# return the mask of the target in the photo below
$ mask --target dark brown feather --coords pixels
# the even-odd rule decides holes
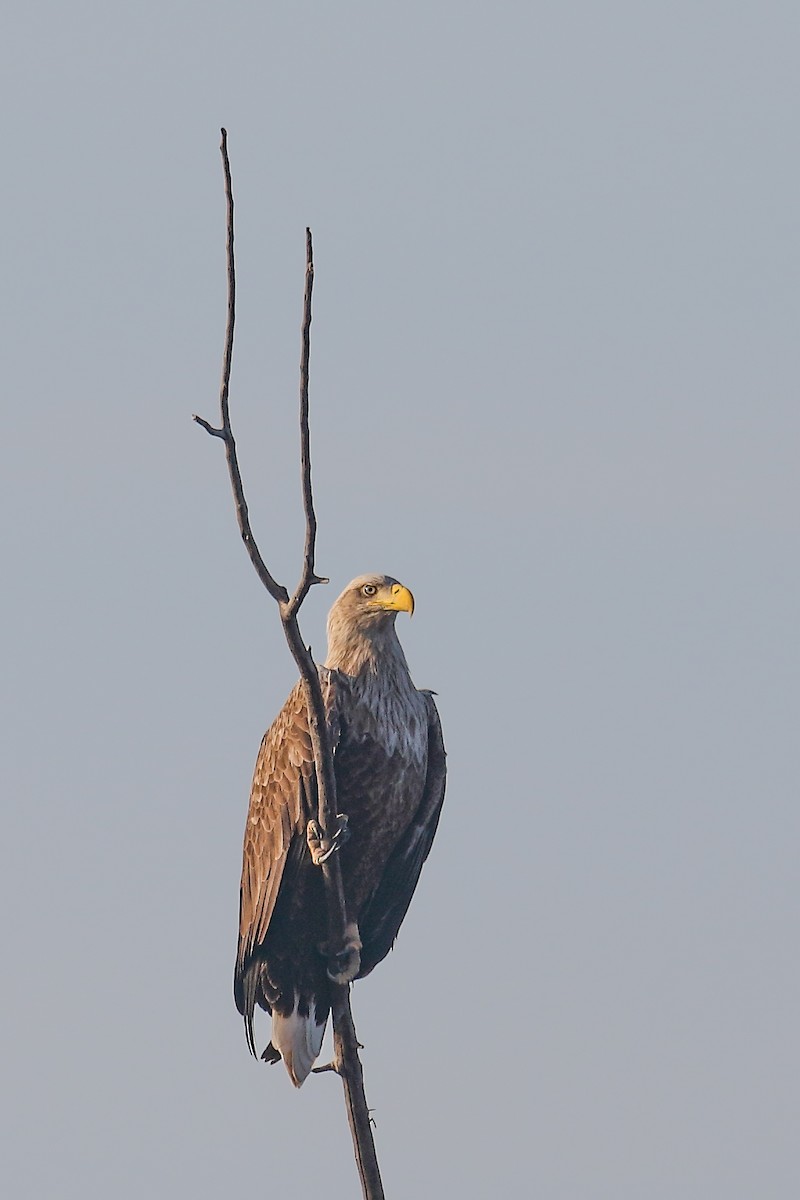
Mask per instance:
[[[244,838],[240,902],[239,940],[233,991],[238,1009],[245,1019],[248,1045],[255,1056],[252,1022],[256,1005],[269,1009],[281,996],[280,977],[271,980],[263,950],[283,882],[288,900],[298,876],[309,875],[306,884],[317,882],[318,869],[313,867],[307,848],[305,833],[308,821],[316,816],[316,784],[314,764],[302,685],[298,683],[263,739],[256,761]],[[335,673],[320,669],[331,732],[334,746],[339,725],[336,713],[336,690],[330,677]]]
[[[380,881],[361,914],[360,929],[363,945],[359,978],[366,976],[388,953],[395,940],[416,888],[423,865],[429,854],[438,824],[444,799],[446,778],[446,757],[440,721],[432,695],[426,692],[428,707],[428,745],[427,768],[422,798],[412,821],[390,857]]]

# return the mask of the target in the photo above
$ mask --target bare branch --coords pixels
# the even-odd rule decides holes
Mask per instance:
[[[234,244],[234,206],[231,173],[227,145],[227,131],[222,127],[220,148],[222,157],[225,185],[226,209],[226,240],[227,286],[228,305],[220,401],[223,428],[230,434],[229,401],[229,391],[234,339],[236,287]]]
[[[328,920],[329,969],[335,972],[337,953],[345,944],[346,910],[339,855],[331,852],[333,831],[336,827],[336,785],[331,744],[318,670],[298,627],[297,614],[311,586],[329,581],[315,574],[316,517],[314,512],[311,474],[308,385],[309,373],[311,309],[314,273],[311,229],[306,230],[306,262],[300,379],[301,478],[306,530],[302,575],[291,600],[286,588],[273,578],[262,557],[252,533],[229,415],[229,396],[235,317],[234,206],[226,132],[223,128],[221,146],[227,208],[227,258],[228,308],[220,399],[221,425],[219,429],[196,415],[192,418],[212,436],[223,439],[241,536],[257,574],[278,606],[287,642],[301,674],[318,783],[318,819]],[[356,1034],[350,1005],[349,986],[330,983],[334,1032],[334,1063],[317,1071],[333,1070],[342,1077],[348,1116],[364,1200],[385,1200],[364,1089]]]
[[[363,1072],[358,1052],[360,1044],[357,1038],[350,1005],[349,986],[335,989],[333,1001],[334,1033],[334,1060],[338,1065],[338,1073],[342,1077],[347,1112],[359,1174],[361,1179],[364,1200],[384,1200],[384,1194],[372,1130],[373,1123],[367,1103],[363,1079]]]
[[[234,249],[234,206],[230,167],[227,146],[227,131],[223,128],[220,148],[223,162],[227,216],[227,316],[222,376],[220,390],[221,428],[217,430],[203,419],[195,416],[194,420],[213,436],[221,438],[225,444],[227,462],[233,490],[238,524],[242,538],[256,572],[271,596],[281,605],[288,601],[288,591],[274,579],[263,560],[251,530],[234,438],[231,429],[229,411],[229,390],[234,339],[236,287]]]
[[[339,1075],[339,1068],[335,1061],[332,1061],[324,1065],[312,1068],[312,1074],[320,1074],[329,1072],[333,1072]]]
[[[287,609],[287,616],[291,617],[297,612],[312,585],[330,581],[315,574],[315,549],[317,526],[312,494],[309,416],[309,385],[310,329],[312,317],[312,298],[314,275],[313,246],[311,230],[306,227],[306,266],[301,346],[300,379],[301,476],[303,504],[306,521],[306,530],[303,567],[301,578]]]
[[[208,432],[211,436],[220,438],[225,440],[227,435],[224,429],[219,429],[213,426],[207,421],[196,414],[192,414],[192,419]]]

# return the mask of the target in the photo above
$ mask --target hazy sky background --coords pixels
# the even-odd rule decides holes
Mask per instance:
[[[192,411],[215,420],[225,313],[224,218],[218,127],[228,127],[238,213],[239,315],[231,404],[255,529],[275,574],[293,584],[301,563],[296,408],[305,224],[314,228],[317,266],[312,372],[314,474],[320,524],[317,568],[333,580],[308,600],[303,632],[322,656],[326,608],[352,575],[386,570],[413,588],[419,612],[399,628],[417,684],[437,689],[450,757],[450,786],[440,833],[394,953],[353,995],[386,1190],[391,1198],[527,1196],[555,1200],[780,1200],[799,1193],[800,971],[798,967],[798,248],[798,8],[796,3],[417,3],[32,3],[7,9],[0,46],[4,128],[2,501],[4,656],[2,888],[4,958],[0,1191],[16,1198],[317,1196],[346,1200],[359,1194],[338,1080],[323,1075],[295,1093],[284,1072],[251,1061],[231,996],[242,831],[256,747],[296,676],[273,610],[239,544],[221,446],[191,424]]]

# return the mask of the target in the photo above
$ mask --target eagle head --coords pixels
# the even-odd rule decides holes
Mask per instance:
[[[409,589],[391,576],[376,574],[367,574],[358,577],[349,583],[331,608],[328,620],[328,654],[325,665],[353,669],[354,664],[382,644],[400,647],[393,629],[398,612],[414,613],[414,598]]]

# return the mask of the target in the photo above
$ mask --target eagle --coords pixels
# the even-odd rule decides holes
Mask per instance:
[[[330,979],[340,985],[365,976],[389,953],[406,913],[437,828],[444,797],[446,770],[442,731],[432,692],[415,688],[394,626],[399,612],[414,613],[414,599],[409,589],[388,575],[370,574],[353,579],[334,603],[327,623],[328,649],[324,665],[318,668],[333,751],[340,829],[349,836],[337,838],[346,907],[346,944],[329,979],[326,953],[327,911],[322,872],[313,862],[308,843],[317,813],[316,774],[302,683],[298,683],[262,740],[255,767],[244,837],[238,948],[234,978],[234,996],[251,1053],[257,1058],[253,1024],[256,1005],[272,1014],[271,1040],[261,1058],[274,1063],[283,1060],[294,1086],[301,1087],[319,1054],[330,1009]]]

